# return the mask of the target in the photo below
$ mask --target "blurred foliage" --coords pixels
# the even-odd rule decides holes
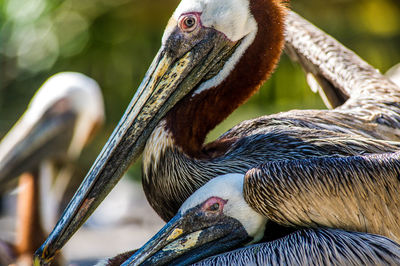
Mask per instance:
[[[25,107],[36,90],[49,76],[61,71],[76,71],[84,73],[96,79],[103,89],[107,112],[107,123],[105,127],[89,148],[83,154],[80,167],[84,175],[111,133],[129,102],[158,49],[164,27],[179,1],[175,0],[156,0],[150,1],[130,0],[0,0],[0,137],[4,134],[24,111]],[[346,45],[383,72],[400,61],[400,0],[293,0],[291,4],[292,8]],[[320,98],[308,89],[301,69],[283,56],[280,64],[274,75],[248,103],[240,108],[226,121],[210,134],[210,140],[240,121],[262,115],[297,108],[324,108]],[[138,163],[130,170],[133,176],[140,177]]]

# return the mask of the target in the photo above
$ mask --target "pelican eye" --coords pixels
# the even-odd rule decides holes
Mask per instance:
[[[197,26],[197,21],[198,23],[197,17],[193,15],[186,15],[188,16],[183,16],[180,20],[179,26],[182,31],[186,32],[190,32],[194,30]]]
[[[209,206],[207,210],[213,212],[214,212],[218,211],[220,207],[219,203],[215,203],[213,204],[210,206]]]
[[[223,210],[225,205],[227,202],[227,200],[224,200],[218,197],[211,197],[203,203],[202,210],[204,212],[209,214],[213,214],[222,213]]]

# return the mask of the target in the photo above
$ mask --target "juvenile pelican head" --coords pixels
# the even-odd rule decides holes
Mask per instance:
[[[93,79],[78,73],[64,72],[53,76],[47,80],[37,92],[23,115],[0,143],[0,183],[4,184],[24,172],[32,169],[45,159],[74,159],[78,157],[83,147],[94,132],[102,123],[104,118],[104,109],[102,95],[99,87]]]
[[[173,264],[179,263],[188,264],[195,262],[203,258],[246,244],[259,240],[263,237],[267,219],[252,209],[246,202],[243,196],[243,186],[244,176],[240,174],[230,174],[214,178],[198,190],[186,200],[175,217],[168,223],[148,242],[129,259],[123,265],[138,265],[142,263],[146,265]]]
[[[190,123],[174,123],[171,130],[176,137],[177,145],[189,155],[194,156],[201,147],[207,133],[254,93],[272,72],[279,59],[284,42],[284,19],[285,7],[280,0],[182,0],[170,20],[165,30],[160,49],[120,122],[86,177],[79,190],[75,195],[61,219],[47,240],[37,252],[37,259],[48,263],[54,255],[83,223],[120,179],[129,166],[140,156],[150,135],[161,119],[170,114],[173,120],[178,117]]]

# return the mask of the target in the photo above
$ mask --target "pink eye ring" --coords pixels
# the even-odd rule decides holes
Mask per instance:
[[[191,32],[197,28],[198,23],[198,19],[195,15],[191,14],[189,14],[181,17],[179,21],[179,26],[182,31],[187,32]]]
[[[227,200],[224,200],[218,197],[212,197],[205,201],[202,207],[203,211],[204,211],[208,213],[220,213],[223,211],[224,207],[227,202]]]

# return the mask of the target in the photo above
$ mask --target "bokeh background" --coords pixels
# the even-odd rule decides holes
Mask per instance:
[[[34,93],[49,76],[61,71],[76,71],[81,72],[97,80],[103,91],[106,109],[106,125],[88,148],[83,154],[79,163],[77,176],[83,176],[87,171],[119,120],[151,62],[159,47],[162,33],[170,15],[178,4],[178,0],[25,0],[0,0],[0,138],[4,135],[22,114]],[[339,40],[384,73],[392,66],[400,62],[400,0],[293,0],[290,5],[296,11]],[[210,140],[240,121],[262,115],[298,108],[325,108],[318,95],[313,94],[308,88],[302,70],[284,55],[274,75],[248,103],[239,109],[226,121],[209,135]],[[129,172],[130,179],[140,181],[140,164],[136,163]]]

